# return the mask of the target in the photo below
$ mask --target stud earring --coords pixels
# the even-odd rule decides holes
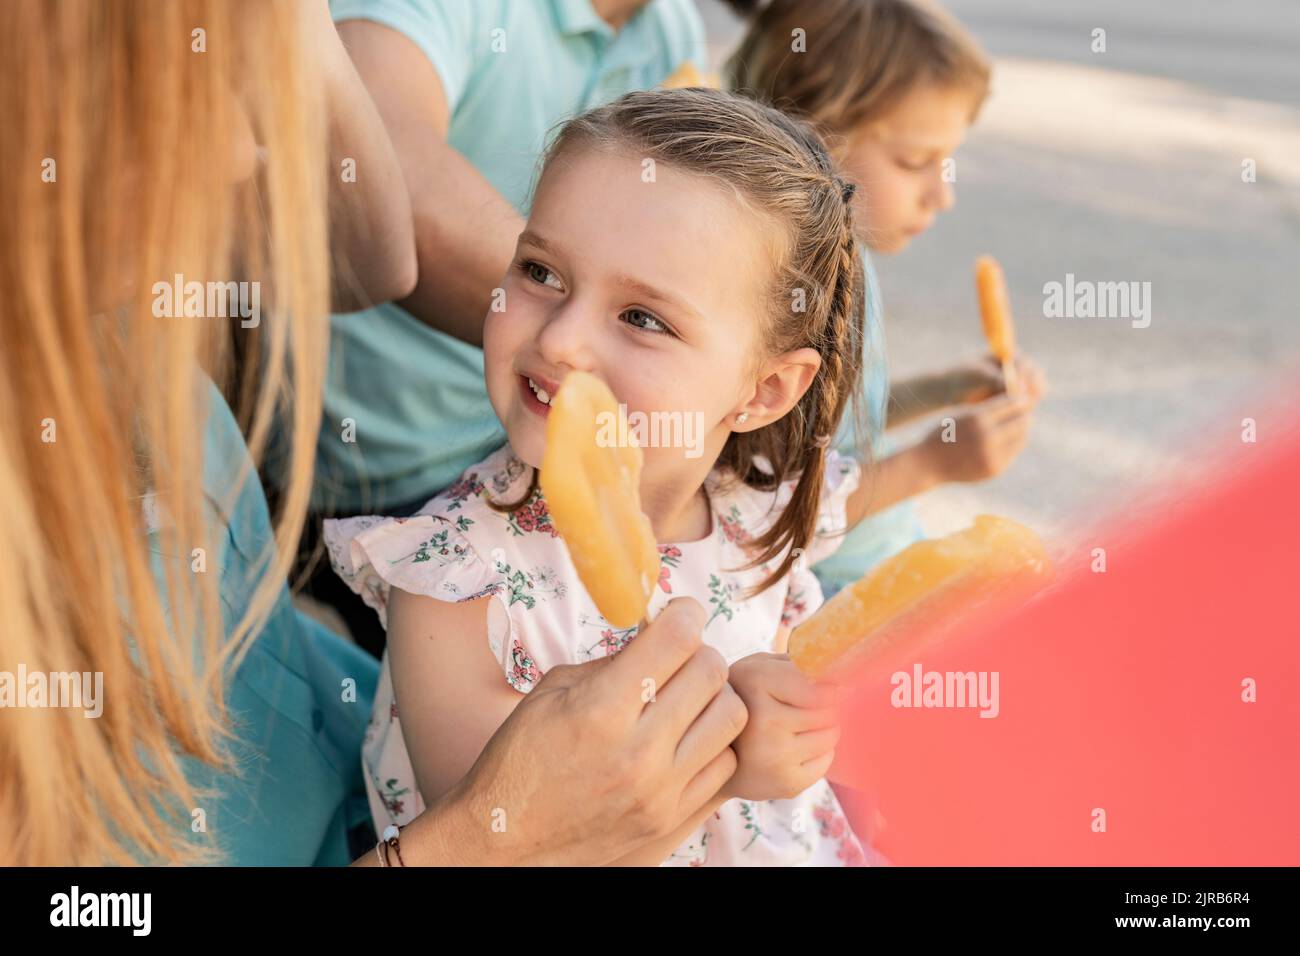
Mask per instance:
[[[743,425],[747,421],[749,416],[747,412],[742,412],[736,415],[735,421],[737,425]]]

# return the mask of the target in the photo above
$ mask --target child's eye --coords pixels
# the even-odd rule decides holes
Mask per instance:
[[[657,333],[668,333],[669,329],[659,320],[651,314],[643,310],[637,309],[628,309],[623,312],[621,317],[634,327]]]
[[[930,164],[930,160],[925,160],[917,162],[911,162],[900,158],[897,163],[906,170],[914,172],[920,172],[927,168]]]
[[[534,261],[526,261],[521,264],[522,271],[534,282],[553,288],[562,290],[563,287],[558,278],[550,269]]]

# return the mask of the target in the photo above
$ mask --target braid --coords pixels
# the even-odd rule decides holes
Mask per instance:
[[[840,248],[837,287],[828,329],[831,342],[831,350],[836,356],[836,373],[830,380],[836,384],[837,400],[833,415],[836,429],[846,413],[851,413],[855,426],[860,416],[862,361],[865,344],[866,300],[866,282],[852,214],[851,199],[856,189],[854,183],[845,185],[843,237]],[[845,395],[843,386],[851,382],[851,390]]]
[[[791,429],[791,441],[783,458],[788,466],[784,471],[799,474],[789,502],[777,521],[755,542],[760,553],[747,567],[757,566],[789,546],[780,564],[755,592],[759,592],[786,575],[814,537],[829,450],[847,411],[852,408],[856,420],[859,402],[864,328],[864,277],[853,226],[851,207],[852,185],[832,176],[831,186],[842,205],[842,222],[822,332],[816,343],[822,363],[812,385],[792,414],[800,417],[799,425]]]

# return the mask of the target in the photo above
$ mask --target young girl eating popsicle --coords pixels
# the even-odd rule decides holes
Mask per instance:
[[[891,382],[886,368],[882,309],[870,254],[899,254],[954,205],[953,156],[978,113],[989,89],[990,64],[972,36],[948,13],[931,0],[772,0],[761,7],[729,65],[728,85],[812,122],[832,146],[832,155],[846,176],[861,187],[855,199],[855,220],[871,297],[867,310],[864,398],[877,440],[870,518],[853,531],[834,555],[815,569],[828,593],[848,585],[880,561],[923,536],[909,499],[944,483],[982,481],[1003,472],[1024,447],[1034,409],[1046,386],[1042,371],[1028,356],[985,356]],[[884,431],[951,407],[954,428],[935,427],[921,442],[896,448],[883,437]],[[846,428],[835,444],[850,452],[858,438]],[[743,13],[758,7],[752,0],[730,0]]]
[[[650,865],[849,865],[863,862],[863,851],[826,780],[838,734],[830,691],[806,679],[784,655],[789,630],[818,607],[822,594],[807,565],[832,552],[868,504],[858,464],[829,447],[860,387],[864,290],[853,219],[852,187],[840,177],[812,128],[767,107],[723,92],[692,89],[631,94],[566,123],[546,157],[529,218],[501,292],[504,309],[487,314],[484,377],[509,442],[409,518],[361,517],[325,523],[333,566],[385,619],[389,639],[364,755],[376,828],[404,823],[462,779],[491,735],[547,669],[613,654],[635,638],[636,627],[615,627],[599,615],[558,536],[535,477],[544,453],[550,403],[574,370],[601,378],[629,411],[698,414],[703,422],[702,455],[671,447],[645,447],[639,495],[658,542],[659,568],[650,613],[679,595],[695,598],[707,611],[703,638],[727,659],[730,684],[746,703],[750,721],[735,744],[739,769],[701,821],[621,862]],[[484,808],[484,828],[509,827],[510,807]]]

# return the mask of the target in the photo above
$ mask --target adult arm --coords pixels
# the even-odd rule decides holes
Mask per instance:
[[[410,201],[398,159],[379,114],[349,58],[331,20],[326,2],[317,2],[306,8],[308,47],[319,60],[328,115],[328,190],[332,270],[331,309],[340,312],[354,311],[408,295],[417,284],[415,244]]]
[[[367,20],[346,20],[339,24],[338,31],[389,132],[410,194],[419,277],[413,292],[399,303],[424,323],[472,344],[481,345],[483,320],[491,303],[493,289],[499,286],[508,269],[524,221],[511,204],[446,140],[451,111],[438,73],[417,44],[395,29]]]
[[[726,682],[726,666],[716,651],[701,644],[705,613],[695,601],[675,600],[616,657],[551,669],[527,696],[518,701],[464,778],[402,831],[402,854],[407,865],[506,864],[595,865],[613,862],[656,841],[662,841],[704,817],[737,766],[730,745],[745,727],[746,709]],[[497,809],[506,811],[506,828],[493,829]],[[356,861],[356,865],[378,865],[373,851]]]

